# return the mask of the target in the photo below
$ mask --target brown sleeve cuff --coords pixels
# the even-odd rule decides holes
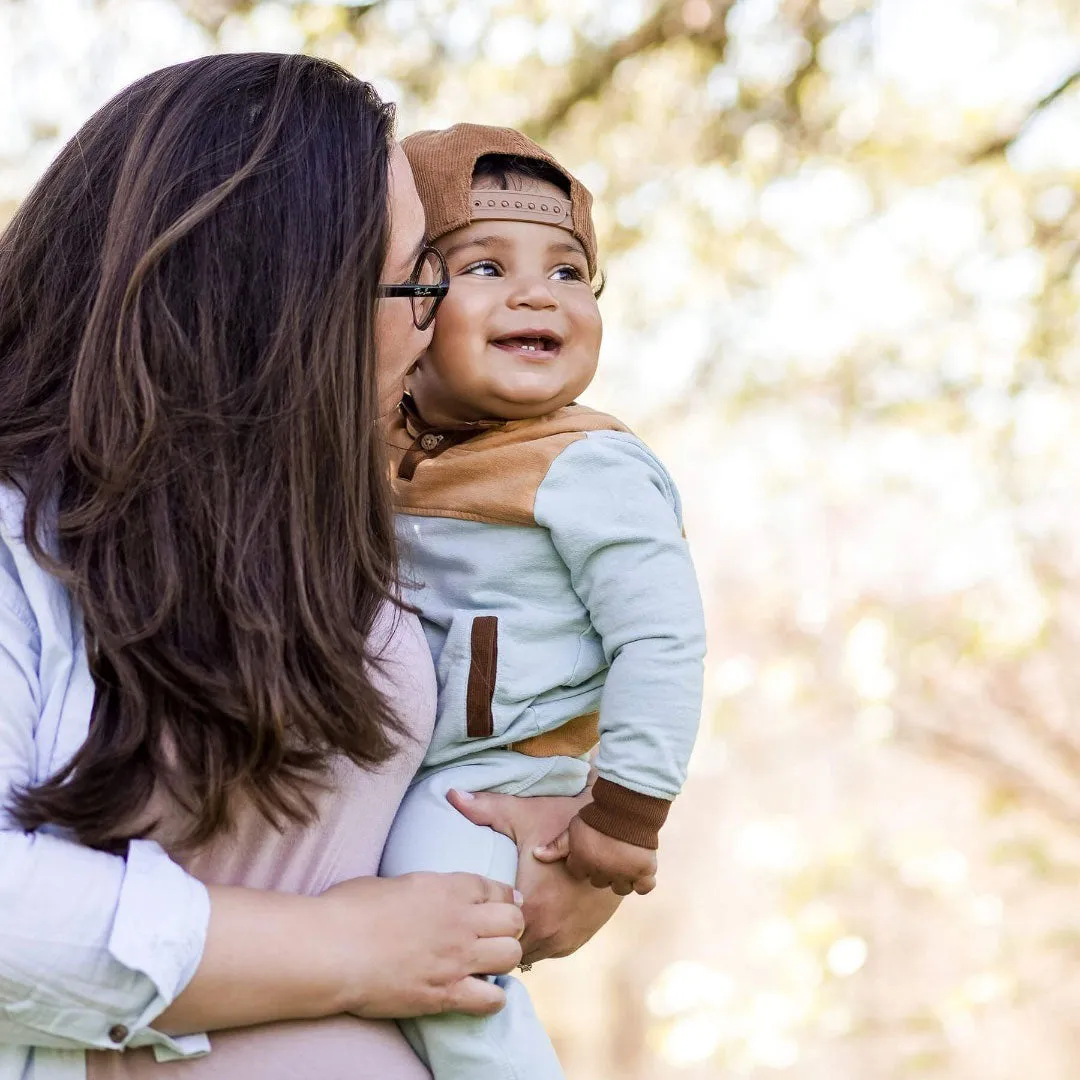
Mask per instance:
[[[670,801],[636,792],[603,778],[597,778],[592,789],[593,801],[581,810],[579,816],[589,826],[613,838],[650,850],[658,849],[658,834],[667,817],[671,805]]]

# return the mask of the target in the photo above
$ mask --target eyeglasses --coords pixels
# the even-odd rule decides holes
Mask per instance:
[[[399,284],[380,284],[376,290],[379,297],[408,297],[411,301],[414,325],[419,330],[425,330],[433,321],[440,304],[448,293],[450,277],[447,265],[440,251],[436,248],[428,245],[422,249],[407,282]]]

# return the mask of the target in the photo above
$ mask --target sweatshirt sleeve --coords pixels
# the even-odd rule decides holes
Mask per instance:
[[[594,432],[570,445],[554,461],[537,492],[534,511],[536,523],[547,528],[601,641],[610,667],[601,699],[599,752],[595,762],[599,777],[593,789],[594,802],[581,813],[587,823],[610,836],[655,849],[658,831],[682,785],[700,717],[705,639],[703,612],[696,577],[682,529],[680,502],[675,486],[662,464],[638,439],[624,432]]]
[[[210,914],[207,889],[166,856],[160,846],[150,841],[133,841],[126,858],[92,850],[44,829],[27,834],[16,825],[7,809],[14,789],[32,782],[38,752],[34,736],[43,712],[54,705],[39,679],[44,650],[31,610],[15,573],[12,555],[0,531],[0,911],[0,1050],[5,1046],[76,1050],[152,1046],[159,1060],[205,1054],[209,1041],[200,1035],[170,1038],[149,1026],[191,979],[201,958]]]

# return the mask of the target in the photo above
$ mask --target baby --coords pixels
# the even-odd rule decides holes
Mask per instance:
[[[509,883],[515,880],[518,851],[509,839],[466,820],[445,799],[449,788],[530,796],[579,794],[586,784],[595,747],[593,798],[559,839],[571,874],[622,893],[647,893],[655,883],[658,832],[683,782],[700,715],[704,628],[699,592],[683,533],[678,493],[662,463],[616,419],[573,403],[594,377],[603,328],[595,295],[596,252],[589,191],[538,145],[510,129],[460,125],[413,135],[403,141],[426,213],[429,236],[449,265],[451,287],[436,319],[432,343],[414,370],[389,436],[402,554],[413,603],[419,608],[438,674],[438,712],[435,732],[422,769],[397,815],[380,871],[390,877],[414,871],[469,871]],[[439,1080],[554,1080],[564,1075],[522,985],[499,976],[508,1005],[493,1017],[433,1016],[402,1023],[411,1042]]]

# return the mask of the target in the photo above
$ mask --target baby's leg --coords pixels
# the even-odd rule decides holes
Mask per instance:
[[[426,1062],[436,1080],[563,1080],[563,1073],[546,1032],[536,1016],[526,990],[517,979],[499,975],[493,980],[506,991],[506,1006],[492,1017],[480,1018],[453,1013],[401,1021],[400,1026],[418,1055]],[[475,766],[450,766],[415,783],[400,806],[385,848],[379,874],[394,877],[414,871],[471,872],[513,885],[517,868],[517,851],[514,842],[486,827],[474,825],[456,811],[446,800],[447,789],[477,790],[470,783],[478,777]]]

